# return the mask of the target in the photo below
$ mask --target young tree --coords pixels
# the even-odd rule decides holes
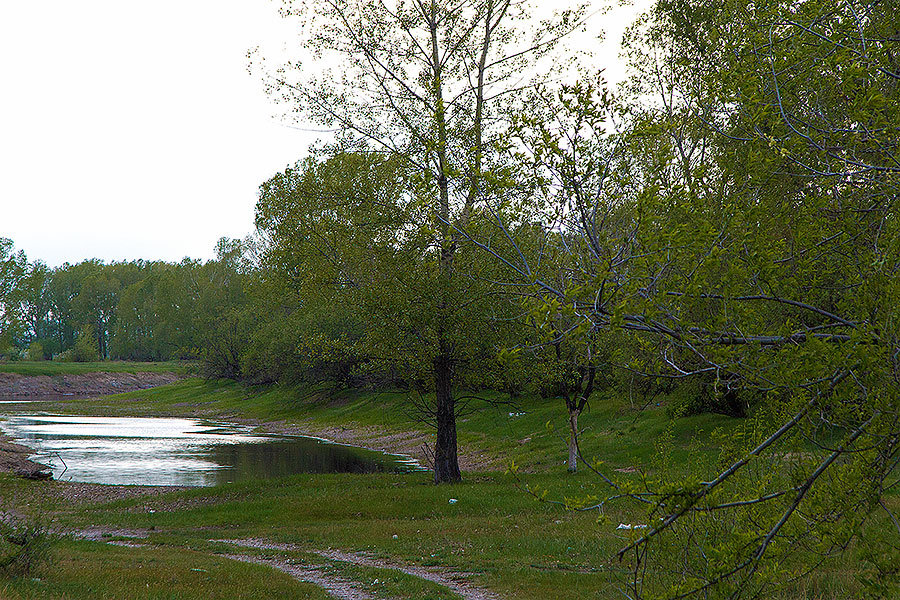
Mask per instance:
[[[617,329],[641,339],[659,358],[638,367],[674,379],[709,372],[725,385],[751,386],[765,393],[766,401],[742,435],[724,442],[718,464],[700,464],[685,482],[657,481],[646,491],[617,488],[650,507],[653,523],[618,553],[632,564],[631,597],[770,597],[803,572],[788,572],[787,561],[812,564],[844,553],[852,540],[862,548],[879,540],[863,536],[865,519],[885,510],[887,526],[900,530],[883,497],[900,463],[900,332],[893,308],[900,299],[900,233],[896,216],[900,167],[900,100],[897,15],[880,2],[729,2],[714,7],[702,2],[660,2],[652,14],[639,61],[642,82],[658,77],[667,102],[630,115],[624,162],[612,151],[606,164],[570,155],[571,141],[544,131],[537,146],[543,156],[560,156],[569,175],[615,181],[617,168],[625,168],[635,193],[609,197],[606,189],[564,222],[566,249],[580,285],[567,288],[531,277],[540,293],[582,317],[588,331]],[[896,587],[896,543],[865,552],[870,566],[867,592],[887,594]],[[608,208],[624,201],[630,207],[631,227],[611,227]],[[529,262],[519,254],[505,260],[530,277]],[[628,241],[613,255],[601,250],[616,241]],[[560,106],[564,114],[579,114],[581,104]],[[719,467],[717,476],[703,476],[701,469]],[[683,557],[674,569],[670,553]]]
[[[493,194],[501,181],[489,175],[495,168],[494,141],[502,128],[497,118],[505,98],[527,84],[537,60],[550,54],[562,36],[577,26],[583,10],[565,11],[536,28],[532,36],[525,33],[529,4],[502,0],[462,0],[458,2],[419,0],[392,2],[327,0],[323,2],[285,2],[283,13],[304,18],[305,46],[314,49],[321,64],[333,61],[339,66],[317,75],[306,70],[304,64],[290,63],[271,75],[269,88],[293,106],[301,118],[339,129],[341,138],[357,148],[365,146],[392,157],[403,170],[415,203],[417,235],[430,234],[429,248],[438,261],[434,287],[428,293],[434,313],[427,318],[433,325],[435,349],[431,366],[436,402],[437,439],[435,450],[435,482],[450,482],[460,480],[456,446],[455,400],[453,393],[454,369],[466,352],[453,341],[453,305],[470,280],[460,271],[457,258],[461,240],[456,232],[466,228],[486,196]]]

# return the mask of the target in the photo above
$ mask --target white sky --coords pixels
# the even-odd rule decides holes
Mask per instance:
[[[318,135],[284,126],[277,116],[284,110],[265,97],[260,79],[247,73],[247,49],[258,46],[269,56],[292,44],[292,23],[277,16],[278,2],[269,0],[157,0],[151,3],[128,0],[0,0],[0,237],[8,237],[33,260],[40,259],[53,266],[95,257],[106,261],[139,259],[177,261],[184,257],[209,258],[218,237],[243,237],[253,230],[253,213],[258,185],[302,156]],[[593,29],[607,29],[607,41],[600,50],[610,80],[621,79],[622,67],[613,61],[624,26],[636,14],[636,8],[626,6],[594,20]]]

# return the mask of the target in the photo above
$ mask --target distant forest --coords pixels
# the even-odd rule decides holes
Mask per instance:
[[[107,264],[95,259],[51,268],[39,260],[30,262],[23,251],[15,251],[12,240],[0,238],[0,360],[41,360],[84,361],[115,359],[145,361],[202,358],[204,347],[212,342],[217,334],[211,331],[222,324],[222,317],[241,304],[245,295],[243,279],[248,271],[246,261],[241,259],[241,242],[222,239],[217,246],[217,259],[204,262],[186,259],[178,263],[142,260]]]

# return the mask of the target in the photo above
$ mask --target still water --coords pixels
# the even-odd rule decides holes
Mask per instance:
[[[35,450],[35,460],[51,466],[55,479],[111,484],[209,486],[250,479],[270,478],[299,473],[330,473],[407,472],[421,468],[414,459],[332,443],[314,438],[295,436],[274,436],[254,434],[249,427],[234,424],[191,419],[161,418],[99,417],[11,414],[0,420],[0,429],[15,440]]]

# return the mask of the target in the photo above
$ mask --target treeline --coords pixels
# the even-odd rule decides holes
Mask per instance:
[[[93,260],[51,268],[41,261],[29,261],[24,252],[14,250],[12,240],[0,238],[0,360],[38,360],[85,361],[113,359],[143,361],[199,359],[214,353],[210,348],[222,338],[223,316],[242,303],[249,269],[239,241],[221,239],[216,249],[217,259],[205,262],[187,259],[179,263],[157,261],[105,262]]]

